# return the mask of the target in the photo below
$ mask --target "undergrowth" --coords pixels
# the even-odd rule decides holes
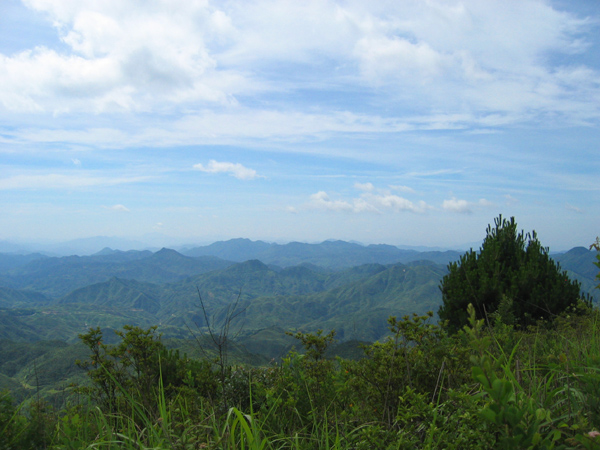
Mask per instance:
[[[121,333],[122,343],[116,346],[105,345],[98,329],[81,336],[90,349],[90,359],[79,363],[88,370],[90,386],[73,388],[72,403],[58,412],[40,399],[21,407],[14,405],[8,393],[0,394],[0,449],[400,449],[600,449],[600,357],[599,310],[569,311],[550,324],[543,323],[518,331],[494,317],[477,321],[471,307],[469,324],[452,336],[441,326],[430,323],[431,315],[389,319],[390,339],[364,347],[364,358],[354,361],[325,358],[327,347],[333,340],[333,334],[295,334],[304,349],[289,354],[279,363],[263,368],[227,367],[223,384],[219,367],[211,361],[196,361],[164,348],[155,332],[131,327]]]

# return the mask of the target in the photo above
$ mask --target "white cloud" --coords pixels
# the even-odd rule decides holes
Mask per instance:
[[[371,192],[375,189],[373,184],[371,183],[355,183],[354,187],[358,190],[359,190],[367,192]]]
[[[78,159],[75,158],[73,159],[72,160],[73,165],[78,166],[78,167],[82,165],[81,161]]]
[[[380,195],[365,195],[361,198],[370,204],[377,206],[381,209],[387,210],[387,209],[395,211],[407,211],[417,213],[423,213],[432,208],[423,201],[418,202],[416,204],[400,196],[388,194],[389,195]]]
[[[364,77],[377,83],[390,78],[412,78],[416,74],[426,78],[434,78],[442,74],[442,66],[444,62],[444,56],[432,49],[428,44],[423,42],[414,44],[405,39],[396,37],[365,37],[358,41],[355,48],[356,55],[361,65],[361,70]]]
[[[364,2],[354,1],[284,2],[269,0],[218,2],[177,0],[155,3],[150,9],[144,2],[126,1],[83,2],[71,0],[24,0],[29,8],[48,17],[65,46],[59,50],[40,45],[10,56],[0,55],[0,103],[8,111],[91,112],[123,111],[164,112],[174,108],[180,112],[238,104],[242,96],[250,97],[265,91],[278,94],[320,83],[340,89],[367,89],[373,84],[391,87],[384,90],[386,99],[396,96],[407,101],[405,118],[417,111],[426,115],[442,112],[464,113],[469,125],[477,126],[488,117],[502,124],[555,112],[579,121],[596,120],[600,116],[598,70],[578,64],[551,67],[548,55],[582,53],[590,47],[585,37],[593,32],[593,24],[538,0],[524,0],[505,7],[492,0],[468,0],[459,3],[442,1]],[[298,71],[303,66],[319,69]],[[293,71],[293,81],[285,76]]]
[[[208,173],[227,173],[236,178],[242,180],[252,180],[260,177],[255,170],[245,167],[239,163],[223,162],[218,162],[214,160],[210,160],[206,166],[202,164],[195,164],[193,167],[198,170]]]
[[[465,200],[459,200],[453,197],[451,199],[443,201],[442,208],[447,211],[458,213],[468,214],[472,213],[470,203]]]
[[[0,54],[0,101],[8,110],[65,112],[76,111],[146,110],[158,106],[196,101],[221,104],[230,102],[229,96],[235,93],[236,75],[223,68],[215,75],[216,62],[206,46],[224,32],[224,15],[204,1],[181,2],[176,6],[165,4],[150,8],[136,2],[86,2],[32,0],[27,2],[31,9],[44,12],[53,23],[63,42],[71,51],[59,53],[42,45],[9,57]]]
[[[118,204],[108,207],[108,209],[118,212],[130,212],[130,210],[128,208],[121,204]]]
[[[444,200],[442,206],[443,210],[456,213],[467,214],[471,214],[474,208],[479,207],[489,207],[493,206],[493,203],[483,198],[476,202],[469,202],[465,200],[459,199],[453,197],[450,199]]]
[[[311,195],[308,205],[309,209],[317,209],[338,212],[344,212],[361,213],[365,212],[381,214],[388,211],[397,212],[402,212],[423,213],[432,208],[428,204],[423,201],[415,203],[409,200],[382,190],[378,190],[370,183],[356,183],[354,187],[364,192],[359,197],[348,200],[332,200],[326,192],[320,190],[318,193]]]
[[[329,196],[325,191],[320,191],[310,196],[310,206],[319,209],[333,211],[339,211],[350,212],[354,210],[353,205],[345,201],[338,200],[332,201]]]

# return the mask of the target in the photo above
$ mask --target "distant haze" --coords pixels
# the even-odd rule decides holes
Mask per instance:
[[[145,242],[136,240],[111,237],[97,237],[85,238],[62,242],[20,242],[0,241],[0,253],[19,254],[26,254],[36,252],[41,252],[51,255],[61,256],[76,255],[92,255],[104,251],[150,250],[155,251],[163,247],[174,248],[181,250],[185,250],[222,243],[229,244],[237,240],[246,240],[244,239],[234,239],[230,240],[204,243],[194,242],[177,243],[177,240],[166,238],[158,239],[155,235],[154,239]],[[405,245],[393,246],[403,250],[410,250],[420,252],[432,251],[463,250],[470,248],[479,248],[480,243],[473,243],[454,248],[448,247],[411,246]],[[256,244],[263,243],[267,246],[270,242],[248,240],[248,242]],[[353,241],[352,244],[364,246],[368,244]],[[289,243],[280,241],[279,245],[284,245]],[[319,244],[315,242],[305,244]]]

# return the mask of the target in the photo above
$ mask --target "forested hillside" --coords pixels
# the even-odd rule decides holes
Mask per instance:
[[[221,417],[230,405],[248,409],[248,380],[256,377],[253,409],[272,408],[306,431],[307,417],[322,417],[330,407],[344,412],[343,427],[351,426],[353,413],[381,424],[380,436],[356,438],[378,447],[395,432],[393,412],[401,413],[400,393],[411,398],[412,407],[426,411],[424,395],[437,394],[445,406],[473,412],[484,407],[464,392],[467,377],[464,354],[469,346],[484,346],[482,323],[471,321],[472,335],[448,336],[428,311],[437,311],[442,301],[440,282],[448,272],[447,263],[457,255],[453,252],[418,253],[387,246],[362,246],[337,241],[314,245],[293,243],[285,246],[242,240],[235,240],[186,251],[187,256],[174,250],[120,252],[108,249],[91,256],[51,257],[40,255],[0,255],[0,390],[8,388],[12,399],[34,408],[63,408],[78,394],[92,395],[104,414],[121,413],[135,406],[122,402],[127,398],[140,403],[146,414],[154,414],[153,400],[139,390],[145,376],[150,384],[160,365],[164,382],[163,395],[152,386],[147,393],[190,400],[186,392],[197,392],[212,411],[204,413]],[[578,248],[553,257],[569,275],[581,281],[583,291],[594,293],[597,251]],[[497,321],[495,334],[508,347],[517,338],[512,329]],[[122,387],[112,387],[120,406],[107,406],[105,388],[118,380]],[[53,423],[49,413],[33,409],[45,423]],[[457,442],[474,442],[464,428]],[[491,370],[486,358],[478,360],[478,370]],[[343,356],[342,366],[332,365],[331,356]],[[284,403],[273,402],[271,391],[285,397]],[[417,434],[403,437],[408,443],[423,440]],[[33,440],[45,436],[38,428],[30,431]],[[503,350],[493,350],[499,365]],[[141,372],[133,379],[130,366]],[[329,439],[330,433],[325,425],[323,439]],[[474,420],[470,426],[482,428],[483,424]],[[437,386],[441,383],[448,387],[444,394]],[[125,397],[118,393],[119,389],[130,390]],[[462,396],[457,407],[453,395]],[[148,348],[159,351],[143,356]],[[301,356],[293,352],[294,347],[306,354]],[[452,435],[455,426],[444,431]],[[451,414],[441,409],[435,414]]]
[[[232,240],[186,251],[188,255],[204,253],[198,256],[186,256],[174,250],[164,249],[153,253],[148,251],[117,251],[105,249],[93,256],[47,257],[40,254],[22,255],[0,254],[0,316],[4,324],[1,334],[4,338],[32,340],[57,339],[74,342],[78,334],[93,326],[118,329],[127,324],[146,326],[157,325],[166,337],[190,337],[189,327],[207,327],[206,318],[200,303],[201,298],[209,320],[222,320],[229,306],[238,299],[240,312],[231,325],[245,329],[244,339],[265,328],[316,330],[336,328],[340,339],[378,340],[386,334],[385,321],[389,315],[400,315],[437,310],[440,303],[439,283],[446,271],[446,264],[457,252],[419,252],[403,250],[390,246],[366,246],[338,241],[327,241],[321,244],[270,244],[245,240]],[[576,247],[569,252],[553,256],[570,275],[581,282],[583,292],[594,294],[594,260],[596,252]],[[253,259],[233,262],[248,256],[262,256],[264,260]]]
[[[249,333],[275,326],[287,329],[301,329],[312,330],[335,327],[344,339],[377,340],[386,333],[385,321],[389,315],[400,315],[434,309],[439,303],[438,283],[445,270],[443,266],[426,263],[383,265],[367,265],[335,272],[316,271],[304,265],[275,271],[257,260],[232,265],[226,268],[186,278],[178,282],[160,284],[113,277],[107,280],[77,289],[57,299],[51,299],[33,291],[0,288],[1,298],[6,308],[20,307],[20,310],[7,309],[4,315],[15,317],[14,326],[8,323],[4,330],[5,336],[18,335],[25,337],[23,329],[32,329],[37,339],[61,339],[73,342],[78,334],[93,326],[118,329],[127,324],[142,326],[158,325],[166,337],[189,337],[188,327],[207,327],[200,301],[204,304],[209,320],[221,320],[230,304],[239,298],[240,313],[231,324]]]

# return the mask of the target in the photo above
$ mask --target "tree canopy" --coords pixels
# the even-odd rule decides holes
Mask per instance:
[[[543,247],[538,240],[535,231],[531,233],[518,232],[514,216],[509,221],[500,215],[496,220],[493,228],[490,224],[486,231],[486,237],[479,252],[471,250],[464,254],[459,261],[448,264],[449,273],[443,277],[440,287],[443,303],[438,313],[441,320],[446,321],[449,329],[454,332],[467,323],[467,305],[473,304],[478,318],[484,318],[496,312],[504,323],[522,328],[534,323],[540,319],[551,320],[570,306],[575,306],[580,298],[580,283],[569,279],[566,272],[549,256],[548,249]]]

